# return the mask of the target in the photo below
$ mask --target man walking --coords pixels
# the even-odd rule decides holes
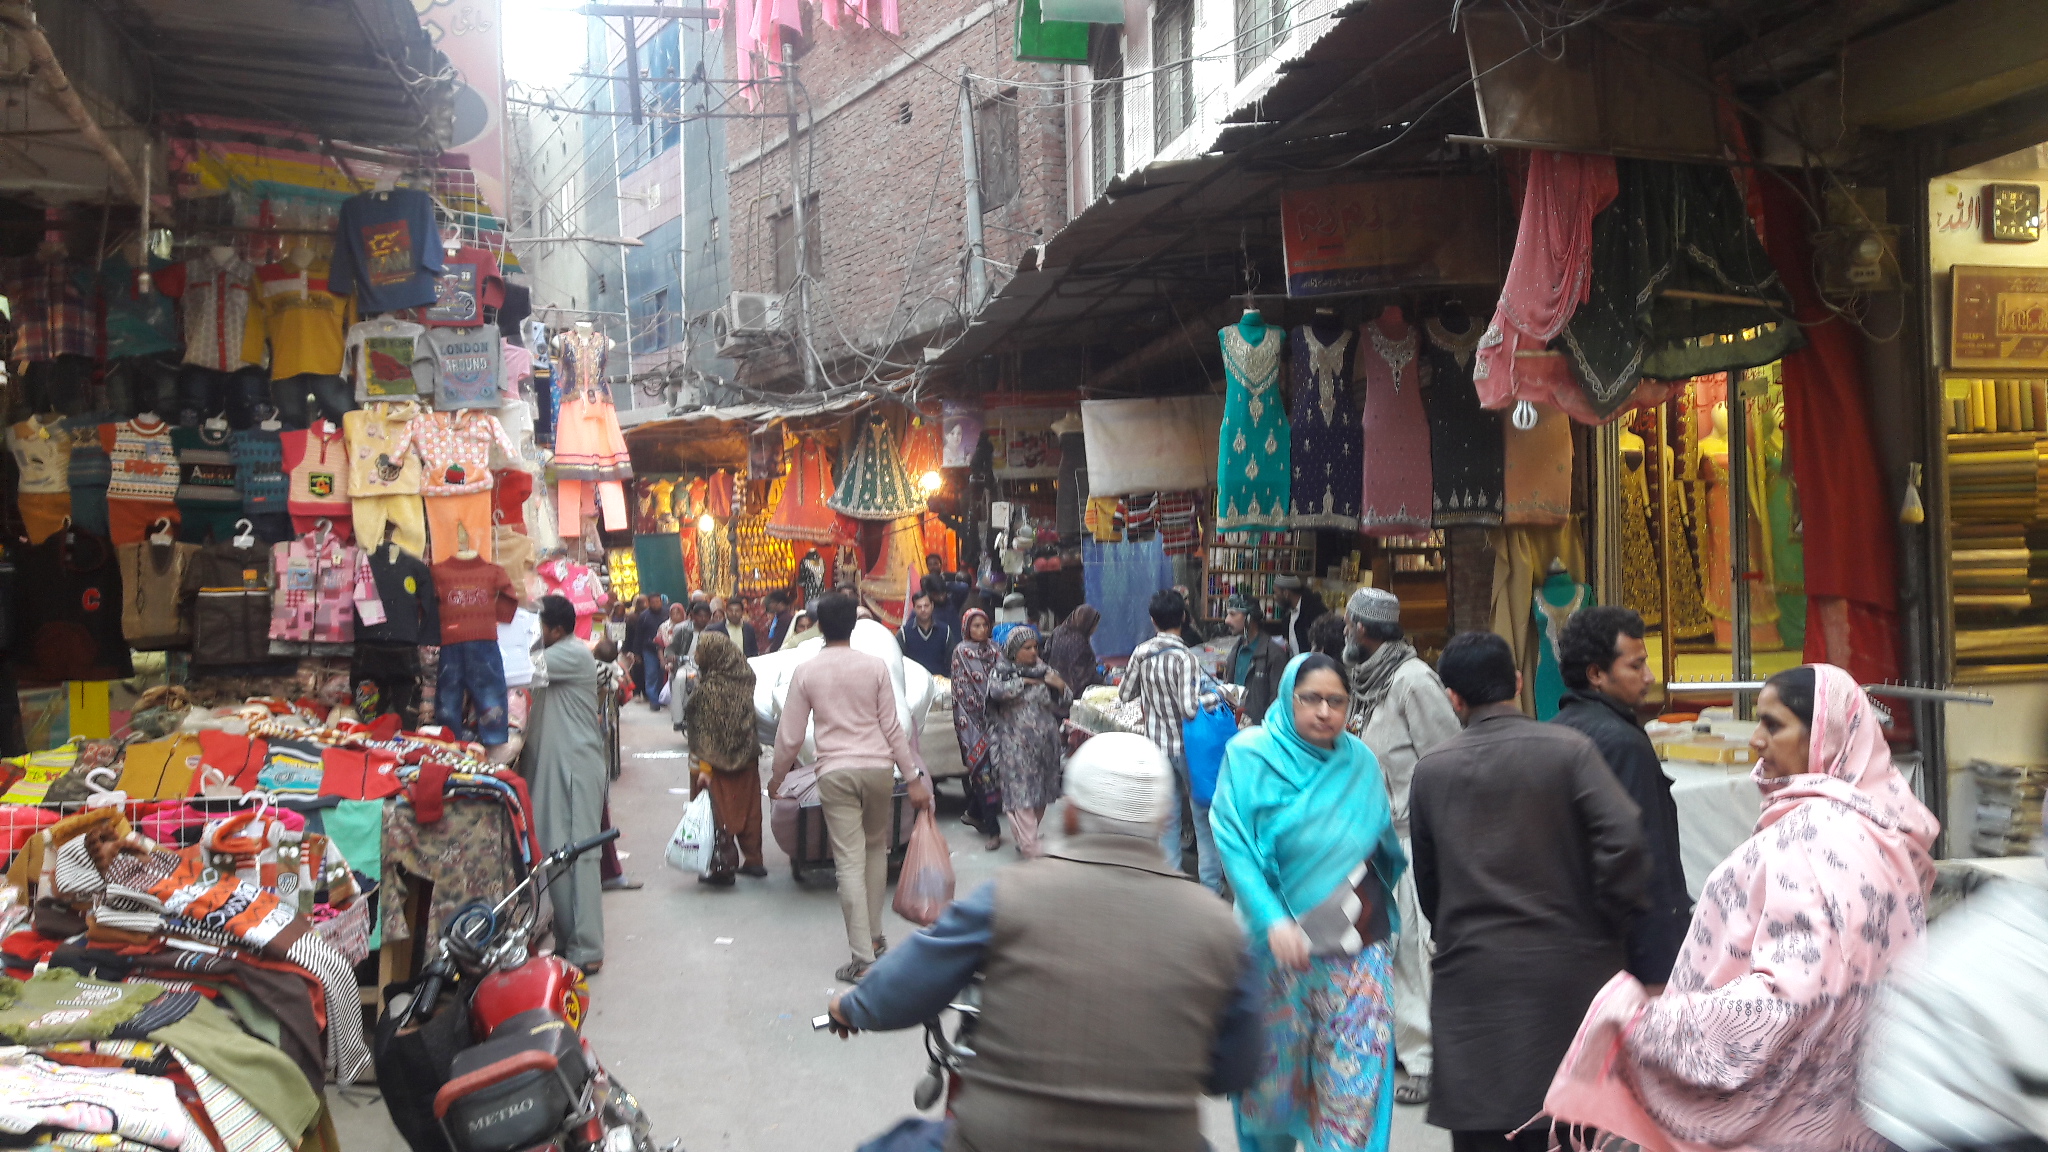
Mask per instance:
[[[935,599],[929,588],[921,588],[912,595],[912,617],[904,622],[898,636],[905,658],[917,663],[936,676],[949,676],[952,651],[959,641],[957,630],[937,618]]]
[[[833,999],[829,1010],[837,1032],[908,1028],[939,1014],[978,970],[983,976],[974,1058],[960,1072],[969,1085],[956,1101],[953,1146],[985,1152],[1202,1148],[1199,1096],[1242,1090],[1255,1082],[1264,1053],[1259,990],[1241,932],[1223,900],[1182,882],[1178,869],[1162,866],[1153,846],[1162,819],[1177,801],[1172,769],[1157,747],[1136,734],[1110,733],[1091,738],[1068,762],[1064,785],[1066,837],[1038,859],[1004,869],[882,960],[860,987]]]
[[[744,657],[750,659],[761,654],[757,630],[754,625],[746,620],[746,603],[744,598],[736,594],[724,600],[721,619],[709,626],[708,631],[726,634],[736,647],[740,648]]]
[[[770,652],[779,651],[783,642],[788,636],[794,615],[791,594],[785,589],[776,589],[765,594],[763,601],[767,616],[765,651]]]
[[[604,741],[599,714],[598,667],[590,649],[575,636],[575,610],[566,598],[553,594],[540,599],[539,612],[547,685],[535,690],[520,766],[532,795],[536,832],[546,852],[596,835],[602,826],[606,780]],[[601,969],[604,951],[600,864],[597,854],[584,854],[566,874],[549,883],[547,890],[553,904],[555,946],[564,959],[593,976]]]
[[[1633,921],[1627,936],[1627,969],[1654,993],[1662,990],[1689,929],[1693,913],[1681,861],[1677,813],[1670,786],[1655,749],[1635,716],[1653,680],[1644,641],[1645,625],[1638,613],[1622,607],[1601,606],[1583,609],[1569,618],[1558,641],[1559,668],[1567,688],[1553,722],[1582,732],[1593,741],[1607,765],[1641,812],[1642,828],[1651,862],[1649,911]]]
[[[1121,700],[1137,700],[1142,708],[1147,737],[1168,757],[1179,791],[1165,818],[1160,842],[1169,865],[1178,870],[1182,867],[1182,798],[1186,798],[1193,819],[1198,859],[1198,876],[1210,890],[1221,892],[1222,868],[1209,824],[1207,806],[1192,801],[1181,725],[1199,710],[1199,665],[1178,634],[1186,616],[1186,604],[1179,592],[1169,589],[1155,594],[1149,605],[1149,615],[1157,633],[1133,651],[1119,694]]]
[[[1257,602],[1241,595],[1234,595],[1226,602],[1225,627],[1238,635],[1225,656],[1224,671],[1231,683],[1245,688],[1241,712],[1252,723],[1260,723],[1273,700],[1277,685],[1290,657],[1283,642],[1263,632],[1263,614]]]
[[[1414,771],[1410,811],[1417,894],[1436,946],[1431,1014],[1434,1066],[1427,1120],[1453,1132],[1453,1152],[1539,1152],[1550,1145],[1548,1126],[1538,1123],[1509,1138],[1541,1113],[1547,1089],[1595,994],[1624,964],[1628,921],[1647,907],[1649,866],[1639,814],[1588,738],[1562,725],[1540,724],[1517,710],[1520,673],[1506,640],[1492,633],[1465,633],[1447,644],[1437,669],[1465,730],[1421,757]]]
[[[859,607],[851,596],[835,592],[821,598],[813,609],[825,648],[792,673],[778,727],[768,793],[777,794],[814,722],[820,799],[835,863],[839,898],[852,959],[834,973],[838,981],[858,982],[888,943],[879,930],[887,882],[888,837],[894,784],[893,767],[902,771],[911,801],[921,809],[932,806],[932,788],[903,731],[889,668],[881,659],[854,650],[850,645]]]
[[[661,689],[668,681],[668,647],[675,630],[687,625],[686,607],[679,603],[670,604],[663,611],[658,599],[651,599],[648,610],[649,637],[645,660],[648,668],[648,687],[647,698],[650,709],[657,712],[662,710]]]
[[[1394,824],[1404,850],[1412,859],[1411,790],[1415,766],[1421,756],[1457,736],[1462,728],[1436,673],[1416,653],[1400,626],[1400,602],[1391,592],[1369,587],[1354,592],[1344,608],[1348,626],[1346,659],[1352,687],[1351,725],[1376,756],[1388,788]],[[1420,909],[1412,868],[1397,884],[1394,894],[1399,915],[1393,976],[1394,1032],[1397,1058],[1409,1078],[1395,1090],[1397,1103],[1420,1104],[1429,1100],[1433,1062],[1430,1029],[1430,925]]]
[[[1276,620],[1282,638],[1287,644],[1290,656],[1312,651],[1311,629],[1316,621],[1329,611],[1317,592],[1307,589],[1302,577],[1289,574],[1275,578],[1275,595],[1280,607]]]

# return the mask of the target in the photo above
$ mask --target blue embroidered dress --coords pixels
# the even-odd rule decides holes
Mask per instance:
[[[1219,531],[1285,530],[1290,527],[1291,447],[1290,425],[1279,383],[1282,354],[1287,345],[1286,332],[1253,317],[1219,330],[1228,387],[1220,435],[1216,526]]]
[[[1319,333],[1315,325],[1303,325],[1293,335],[1292,476],[1292,526],[1297,529],[1357,530],[1362,488],[1360,416],[1353,396],[1351,351],[1356,332],[1335,324]]]

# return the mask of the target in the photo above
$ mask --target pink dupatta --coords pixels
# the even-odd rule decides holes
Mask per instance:
[[[1546,1096],[1545,1111],[1555,1122],[1625,1137],[1651,1152],[1877,1151],[1888,1147],[1859,1117],[1857,1083],[1863,1025],[1871,1001],[1894,961],[1922,937],[1934,868],[1928,852],[1939,826],[1892,765],[1875,708],[1848,673],[1831,665],[1815,665],[1816,691],[1807,774],[1758,782],[1766,803],[1754,835],[1709,877],[1665,994],[1653,998],[1627,973],[1618,974],[1595,999]]]

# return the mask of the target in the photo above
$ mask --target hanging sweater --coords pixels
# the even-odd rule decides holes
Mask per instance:
[[[230,458],[235,471],[235,484],[241,498],[244,512],[252,514],[286,512],[290,481],[283,467],[283,448],[280,431],[259,428],[235,431],[230,449]]]
[[[171,425],[161,420],[148,421],[137,419],[121,423],[100,425],[98,437],[112,464],[107,493],[110,498],[169,502],[175,499],[180,483],[175,449],[170,434]]]
[[[375,402],[343,416],[349,459],[349,493],[351,498],[387,495],[415,495],[420,492],[422,468],[414,446],[416,416],[422,411],[417,403],[409,402]]]
[[[180,590],[194,558],[200,550],[199,545],[171,543],[162,546],[147,541],[117,546],[121,577],[123,637],[132,649],[153,650],[184,647],[190,640],[189,626],[180,608]]]
[[[440,604],[440,643],[445,644],[478,641],[497,642],[497,625],[512,622],[517,610],[517,601],[509,579],[500,567],[479,557],[472,559],[451,559],[432,566],[434,585]]]
[[[176,499],[181,507],[202,510],[239,508],[242,498],[237,490],[232,452],[233,434],[225,429],[215,432],[202,428],[179,427],[172,431],[171,438],[177,457],[179,477]]]
[[[494,483],[489,465],[491,444],[498,443],[516,458],[519,451],[495,416],[487,411],[474,410],[459,412],[424,412],[414,423],[414,440],[425,463],[421,491],[428,496],[455,495],[489,491]]]
[[[280,434],[288,483],[288,509],[294,515],[346,519],[350,517],[347,450],[342,429],[323,419],[308,429],[287,431]]]

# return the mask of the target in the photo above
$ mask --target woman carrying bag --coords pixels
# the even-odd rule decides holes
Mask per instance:
[[[1407,867],[1376,760],[1360,739],[1343,731],[1350,697],[1339,664],[1323,654],[1303,654],[1288,663],[1263,725],[1247,729],[1229,741],[1210,814],[1215,839],[1266,988],[1265,1026],[1271,1051],[1260,1082],[1234,1098],[1239,1146],[1247,1152],[1292,1148],[1385,1150],[1393,1114],[1391,938],[1398,925],[1390,893]]]
[[[723,633],[705,633],[696,638],[693,654],[698,671],[698,682],[683,708],[693,766],[691,796],[709,788],[717,828],[737,842],[741,862],[737,872],[753,877],[766,877],[761,838],[762,789],[758,765],[759,749],[754,702],[755,674],[737,646]],[[729,859],[705,871],[704,882],[727,885],[734,882]]]
[[[1037,826],[1045,808],[1061,794],[1059,712],[1071,705],[1072,697],[1060,675],[1038,658],[1039,634],[1026,624],[1013,628],[1005,645],[1006,658],[990,676],[987,691],[987,714],[994,762],[1002,783],[1003,807],[1020,855],[1033,859],[1042,853]]]

